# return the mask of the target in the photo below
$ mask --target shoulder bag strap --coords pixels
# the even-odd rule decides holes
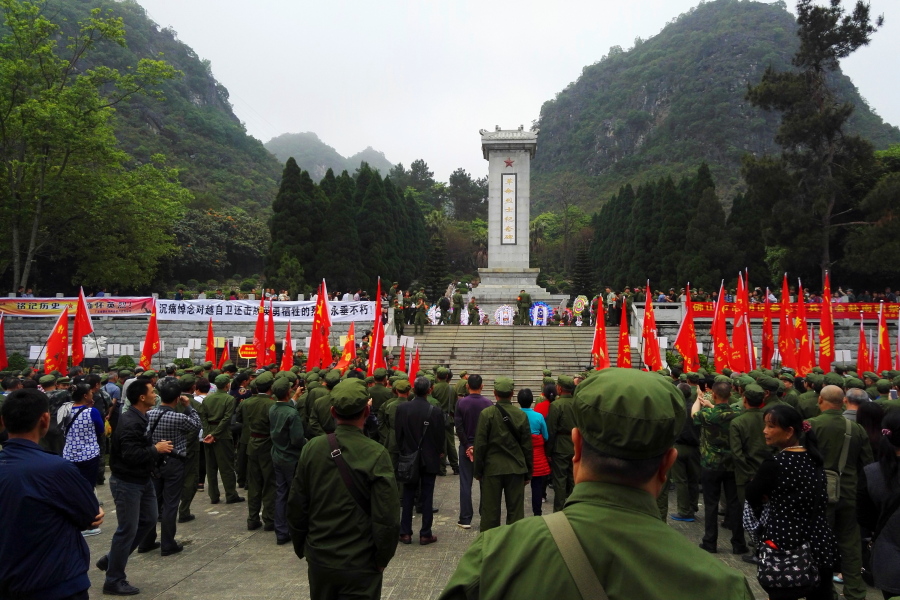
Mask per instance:
[[[506,411],[498,402],[494,405],[501,414],[503,420],[510,432],[513,437],[519,442],[521,442],[518,431],[512,423],[508,413]]]
[[[66,420],[64,428],[64,437],[68,438],[67,437],[71,427],[75,422],[79,415],[87,408],[87,406],[82,406],[79,410],[70,412],[69,418]]]
[[[424,425],[423,432],[417,447],[417,451],[421,450],[422,445],[426,434],[429,423],[428,421],[424,421]]]
[[[367,516],[371,516],[371,508],[368,500],[356,485],[352,478],[347,464],[342,457],[342,453],[334,433],[328,433],[327,437],[332,450],[330,456],[335,462],[342,480],[353,498],[361,509],[365,512]]]
[[[575,533],[564,512],[560,511],[543,517],[543,518],[583,600],[609,600]]]
[[[151,426],[148,433],[148,436],[152,443],[153,434],[159,423],[161,419],[164,414],[164,411],[160,410],[158,416],[155,421]]]
[[[839,461],[838,469],[838,473],[842,474],[847,463],[850,443],[851,439],[851,433],[853,424],[850,420],[846,420],[846,425],[844,441]]]

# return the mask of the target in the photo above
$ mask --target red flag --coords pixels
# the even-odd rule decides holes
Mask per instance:
[[[229,344],[227,339],[218,364],[217,369],[221,371],[226,363],[230,360]]]
[[[826,271],[823,295],[823,303],[819,331],[819,365],[826,373],[830,372],[835,357],[834,336],[833,311],[829,273]]]
[[[419,349],[417,344],[415,354],[411,362],[409,374],[410,378],[414,381],[416,375],[419,371],[420,360],[419,353]]]
[[[810,346],[808,325],[806,319],[806,314],[803,294],[802,283],[798,280],[797,314],[795,324],[795,331],[799,330],[800,338],[798,352],[797,376],[804,377],[812,370],[813,364],[813,357],[810,351]]]
[[[381,292],[380,277],[378,277],[377,292],[375,299],[375,321],[368,364],[367,376],[374,376],[375,369],[386,367],[383,350],[384,342],[384,329],[381,314]]]
[[[212,362],[214,366],[216,362],[215,340],[213,330],[212,319],[210,318],[208,325],[207,339],[206,343],[205,358],[205,362]]]
[[[684,373],[695,372],[699,369],[699,361],[697,351],[697,343],[692,304],[690,298],[690,288],[688,282],[686,290],[686,312],[675,341],[674,346],[682,356],[683,364],[682,368]]]
[[[898,314],[898,330],[897,345],[895,357],[895,370],[900,371],[900,314]],[[0,338],[2,338],[2,324],[0,324]],[[5,357],[5,345],[3,351]],[[2,339],[0,339],[0,343],[2,343]]]
[[[328,344],[328,327],[325,323],[330,323],[330,319],[328,315],[327,305],[324,298],[325,294],[324,282],[318,287],[317,300],[314,316],[311,340],[309,353],[307,361],[307,372],[311,371],[314,367],[320,367],[330,364],[331,359],[330,352],[330,348]],[[323,346],[328,349],[328,353],[323,355]],[[328,363],[322,364],[327,359]]]
[[[160,341],[157,323],[156,305],[154,301],[152,310],[144,343],[141,353],[139,365],[147,371],[151,368],[152,357],[160,351]]]
[[[64,374],[68,368],[67,362],[68,356],[68,307],[65,307],[63,311],[58,318],[46,343],[46,349],[44,366],[46,375],[56,370]]]
[[[401,353],[399,358],[398,365],[394,370],[401,372],[406,372],[406,366],[405,347],[401,345]],[[351,329],[352,327],[352,321],[351,323]]]
[[[879,339],[878,360],[876,373],[880,376],[883,371],[891,370],[892,366],[892,361],[891,348],[888,331],[886,325],[886,316],[883,303],[882,301],[879,312],[879,320],[878,329]]]
[[[644,341],[644,362],[646,367],[651,371],[655,371],[662,368],[662,364],[656,326],[655,315],[653,308],[652,299],[649,294],[649,279],[647,285],[648,294],[646,298],[645,307],[645,314],[642,334]]]
[[[751,371],[749,354],[750,350],[747,343],[747,316],[748,308],[746,304],[746,289],[743,278],[743,274],[739,273],[737,292],[735,299],[734,315],[732,337],[731,368],[745,373]]]
[[[860,324],[857,367],[857,372],[861,378],[865,372],[872,371],[872,364],[871,357],[865,335],[863,320],[863,313],[860,311]]]
[[[618,350],[617,353],[617,368],[632,368],[631,350],[628,326],[628,316],[623,304],[621,312]]]
[[[331,364],[333,360],[330,342],[330,328],[332,324],[330,317],[330,312],[328,304],[328,299],[327,286],[324,278],[321,285],[322,291],[320,298],[322,305],[322,330],[320,338],[321,347],[320,352],[320,356],[322,363],[321,367],[325,367]]]
[[[5,343],[5,327],[2,315],[0,315],[0,370],[5,370],[8,366],[8,360],[6,348]]]
[[[809,335],[810,343],[809,341],[810,349],[810,354],[812,361],[812,367],[818,366],[816,364],[816,357],[815,334],[815,330],[811,323],[809,326]]]
[[[356,358],[355,341],[355,333],[354,322],[351,322],[345,345],[340,359],[336,366],[337,369],[340,369],[342,374],[350,364],[350,362]]]
[[[789,288],[785,272],[783,283],[782,295],[780,303],[780,317],[778,347],[781,358],[781,365],[796,370],[797,366],[796,346],[795,341],[796,337],[794,333],[794,315],[793,306],[789,299]]]
[[[609,359],[605,325],[605,315],[602,300],[599,305],[596,317],[596,324],[592,347],[592,357],[594,366],[598,369],[609,368],[611,364]]]
[[[283,352],[280,370],[285,371],[289,371],[293,365],[293,349],[291,337],[291,326],[290,321],[288,323]]]
[[[274,320],[273,311],[273,303],[270,298],[270,303],[268,319],[268,323],[265,340],[266,351],[265,364],[274,364],[277,360]]]
[[[93,333],[93,329],[83,290],[84,289],[80,287],[79,298],[73,326],[72,343],[72,358],[73,366],[80,365],[84,358],[83,336]]]
[[[265,317],[264,300],[261,296],[253,339],[253,345],[256,351],[256,363],[258,367],[262,365],[265,359],[266,354],[265,343]]]
[[[767,369],[771,369],[774,355],[774,336],[772,324],[771,309],[771,304],[769,298],[769,289],[766,287],[766,295],[764,307],[764,317],[762,341],[762,354],[761,358],[763,368]]]
[[[727,335],[725,309],[724,292],[724,281],[720,285],[713,322],[712,335],[714,346],[714,363],[716,372],[722,372],[723,369],[730,368],[731,360],[731,350]]]

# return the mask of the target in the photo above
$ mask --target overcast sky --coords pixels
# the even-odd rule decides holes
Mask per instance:
[[[249,133],[265,142],[281,133],[312,131],[346,157],[372,145],[394,163],[424,158],[440,181],[460,166],[479,177],[488,172],[480,151],[479,128],[530,126],[543,104],[579,76],[583,67],[599,60],[613,44],[628,49],[637,35],[645,39],[658,33],[668,21],[697,4],[698,0],[473,1],[459,0],[437,2],[388,0],[379,2],[263,0],[138,0],[160,26],[171,26],[200,57],[211,60],[215,77],[228,88],[236,114],[245,122]],[[870,0],[875,14],[885,14],[886,24],[871,44],[844,62],[843,67],[872,107],[890,123],[900,124],[900,1]]]

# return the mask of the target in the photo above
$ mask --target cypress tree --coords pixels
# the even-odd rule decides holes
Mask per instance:
[[[584,245],[581,245],[576,254],[576,260],[574,270],[573,293],[572,300],[579,295],[585,295],[590,301],[593,297],[593,283],[594,279],[591,266],[588,250]]]
[[[659,263],[660,284],[663,288],[683,286],[685,282],[676,279],[678,265],[685,250],[683,246],[684,237],[690,221],[690,214],[687,210],[686,200],[676,187],[670,176],[661,181],[659,187],[659,196],[662,209],[661,225],[657,244]]]
[[[322,190],[329,199],[333,197],[337,189],[337,181],[332,168],[328,168],[325,175],[319,185]]]
[[[756,285],[761,287],[776,283],[771,276],[765,260],[766,256],[765,242],[762,230],[766,222],[763,210],[755,204],[750,196],[738,193],[734,200],[731,212],[727,220],[726,232],[729,238],[734,244],[735,251],[729,272],[734,272],[747,268]]]
[[[658,285],[658,278],[652,279],[650,271],[652,253],[655,252],[658,235],[658,222],[654,209],[654,186],[651,182],[639,186],[632,210],[632,250],[627,271],[629,281],[642,282],[651,277],[653,285]]]
[[[363,171],[369,171],[368,183],[360,205],[360,213],[363,218],[359,219],[358,227],[360,246],[363,250],[360,255],[364,273],[362,280],[365,289],[374,288],[379,276],[386,278],[390,276],[389,270],[388,247],[384,242],[388,235],[388,225],[387,216],[389,212],[389,208],[382,179],[378,173],[372,170],[364,162],[357,181],[363,178]]]
[[[436,233],[430,239],[424,284],[426,296],[431,302],[436,302],[439,297],[445,292],[450,280],[445,241],[440,233]]]
[[[300,169],[293,157],[286,161],[279,190],[273,203],[273,214],[269,222],[271,241],[265,261],[264,274],[268,280],[277,280],[284,255],[293,256],[303,265],[311,263],[315,260],[315,248],[309,224],[315,222],[308,219],[305,211],[309,207],[311,199],[307,196],[304,175],[309,179],[308,175]]]
[[[355,291],[360,285],[359,258],[361,254],[357,226],[356,210],[352,203],[354,184],[345,170],[340,178],[335,178],[330,168],[321,186],[323,190],[332,189],[324,223],[341,226],[326,228],[326,238],[321,263],[322,271],[329,284],[329,288],[336,291]]]
[[[406,207],[406,213],[410,223],[408,231],[401,234],[407,237],[407,248],[410,271],[409,276],[411,280],[422,272],[425,262],[427,239],[424,216],[413,192],[409,191],[402,197]]]
[[[684,251],[678,267],[678,282],[690,283],[694,287],[709,290],[718,289],[721,278],[726,271],[733,248],[728,239],[725,229],[725,213],[712,187],[707,187],[701,195],[695,212],[685,234]]]

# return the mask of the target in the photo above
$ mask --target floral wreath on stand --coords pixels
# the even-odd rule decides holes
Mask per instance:
[[[579,295],[573,303],[573,308],[575,319],[575,326],[582,326],[583,318],[582,316],[586,308],[588,308],[589,301],[587,297],[583,295]]]
[[[547,304],[543,302],[536,302],[532,304],[530,312],[530,318],[532,326],[545,326],[549,324],[552,318],[552,308]]]
[[[463,325],[473,325],[469,321],[469,316],[468,305],[466,305],[466,309],[462,310],[460,317],[460,323]],[[476,307],[478,310],[478,323],[482,322],[486,313],[482,309],[476,305]]]
[[[502,305],[496,309],[494,316],[495,322],[499,325],[513,325],[513,321],[515,313],[514,309],[508,305]]]
[[[430,307],[427,312],[428,319],[431,325],[436,325],[440,324],[441,312],[436,304]]]

